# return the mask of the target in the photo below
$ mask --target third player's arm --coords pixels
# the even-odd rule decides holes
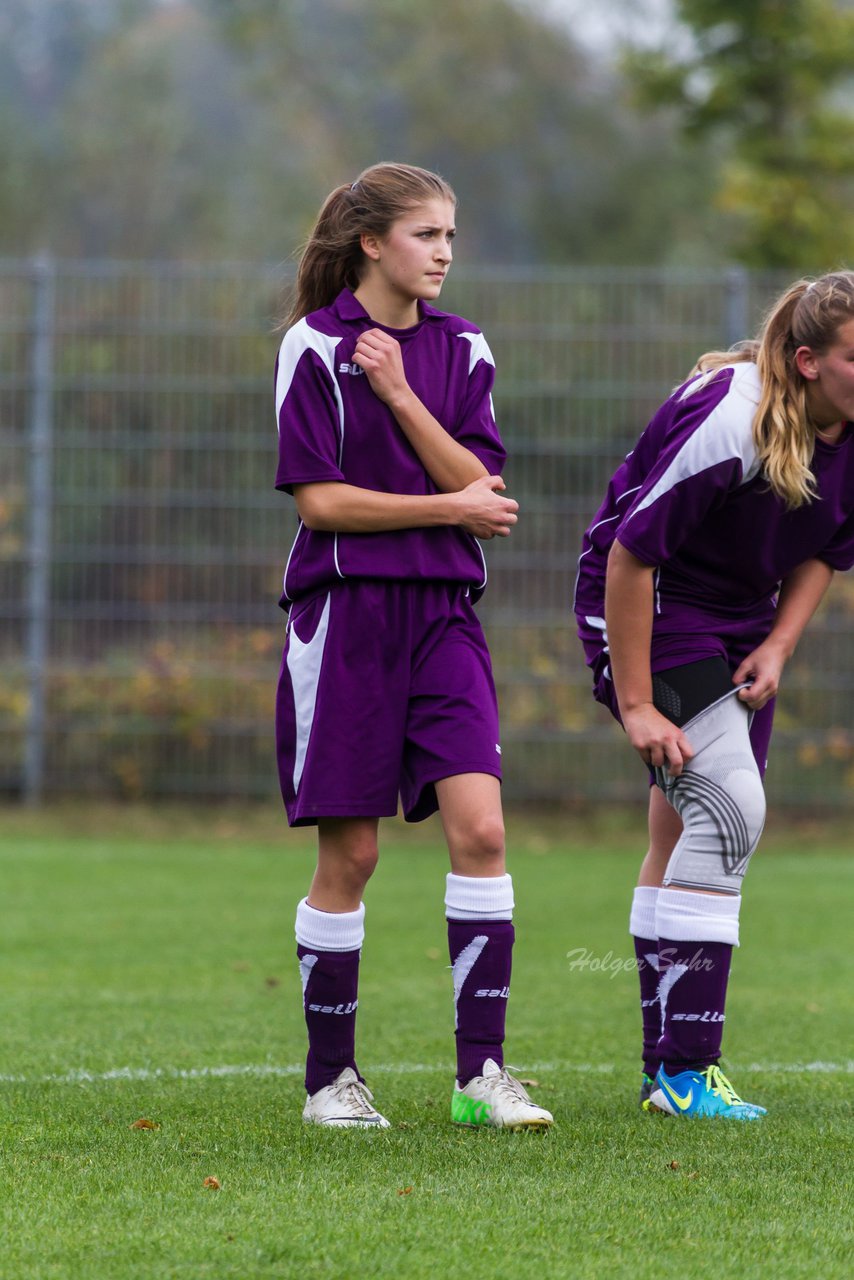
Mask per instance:
[[[654,567],[645,564],[615,540],[609,555],[606,580],[605,613],[610,667],[624,726],[632,746],[640,753],[645,762],[657,767],[667,765],[674,775],[681,773],[683,762],[694,754],[681,730],[658,711],[653,704],[651,664],[651,644],[653,617],[653,583]]]
[[[738,696],[753,710],[758,710],[776,695],[783,668],[792,655],[803,632],[829,587],[834,571],[826,562],[812,558],[798,566],[783,582],[773,625],[766,640],[748,655],[733,674],[733,683],[742,683],[749,678],[752,682],[749,688],[741,690]]]

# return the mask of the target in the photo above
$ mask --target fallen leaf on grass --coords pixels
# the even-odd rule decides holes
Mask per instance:
[[[142,1117],[131,1123],[129,1127],[136,1130],[160,1130],[160,1124],[149,1119]]]
[[[408,1186],[397,1191],[398,1196],[410,1195],[413,1190],[413,1186]]]
[[[204,1179],[203,1187],[213,1190],[217,1190],[221,1189],[221,1184],[215,1176],[209,1176]]]
[[[540,1082],[533,1078],[519,1078],[519,1083],[525,1087],[531,1087],[536,1088],[540,1087]]]
[[[679,1161],[674,1160],[669,1163],[669,1168],[673,1170],[678,1170],[680,1167]]]

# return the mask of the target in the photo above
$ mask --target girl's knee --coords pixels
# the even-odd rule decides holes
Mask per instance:
[[[450,840],[452,863],[480,870],[481,874],[504,874],[505,832],[503,820],[500,814],[484,814],[476,816],[459,828]]]
[[[377,866],[378,858],[378,850],[376,844],[365,843],[351,846],[341,853],[337,859],[339,873],[351,883],[363,885],[367,884]]]

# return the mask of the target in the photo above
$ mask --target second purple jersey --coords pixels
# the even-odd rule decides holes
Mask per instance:
[[[792,511],[769,490],[753,444],[752,423],[761,393],[756,365],[745,361],[696,377],[674,392],[654,416],[635,447],[612,478],[604,501],[584,535],[574,599],[579,631],[590,661],[607,646],[604,617],[605,579],[608,554],[615,539],[642,562],[654,567],[653,669],[656,639],[713,630],[716,619],[729,630],[743,621],[747,630],[770,629],[780,581],[805,560],[819,558],[838,571],[854,565],[854,446],[851,423],[834,446],[817,438],[811,467],[816,483],[816,499]]]
[[[382,327],[400,343],[406,378],[415,394],[455,440],[475,454],[491,475],[500,474],[506,458],[495,422],[491,395],[495,372],[493,359],[482,333],[467,321],[420,303],[420,323],[403,331],[375,324],[349,289],[345,289],[331,305],[306,317],[286,332],[276,363],[276,403],[279,438],[279,461],[275,486],[290,493],[298,483],[338,481],[371,490],[406,495],[427,495],[439,492],[388,407],[375,395],[362,368],[352,358],[360,333]],[[437,580],[468,585],[474,599],[482,592],[486,579],[485,560],[478,540],[458,527],[417,528],[362,534],[311,531],[300,523],[284,575],[283,606],[343,579]]]

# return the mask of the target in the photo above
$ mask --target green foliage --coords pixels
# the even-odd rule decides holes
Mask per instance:
[[[651,52],[632,52],[627,64],[646,105],[675,107],[684,131],[696,140],[717,134],[723,142],[717,205],[732,231],[740,259],[749,265],[813,271],[840,266],[850,258],[854,229],[854,154],[850,142],[854,119],[854,9],[838,0],[678,0],[676,9],[688,39]]]
[[[639,119],[612,67],[576,46],[569,31],[511,0],[437,0],[426,6],[403,0],[185,0],[167,5],[153,1],[5,0],[7,39],[0,44],[0,252],[21,253],[44,247],[69,256],[283,259],[303,241],[320,202],[330,188],[378,159],[405,159],[446,173],[461,197],[461,241],[469,260],[654,262],[697,254],[706,261],[715,242],[705,235],[708,182],[700,156],[681,147],[672,125]]]

